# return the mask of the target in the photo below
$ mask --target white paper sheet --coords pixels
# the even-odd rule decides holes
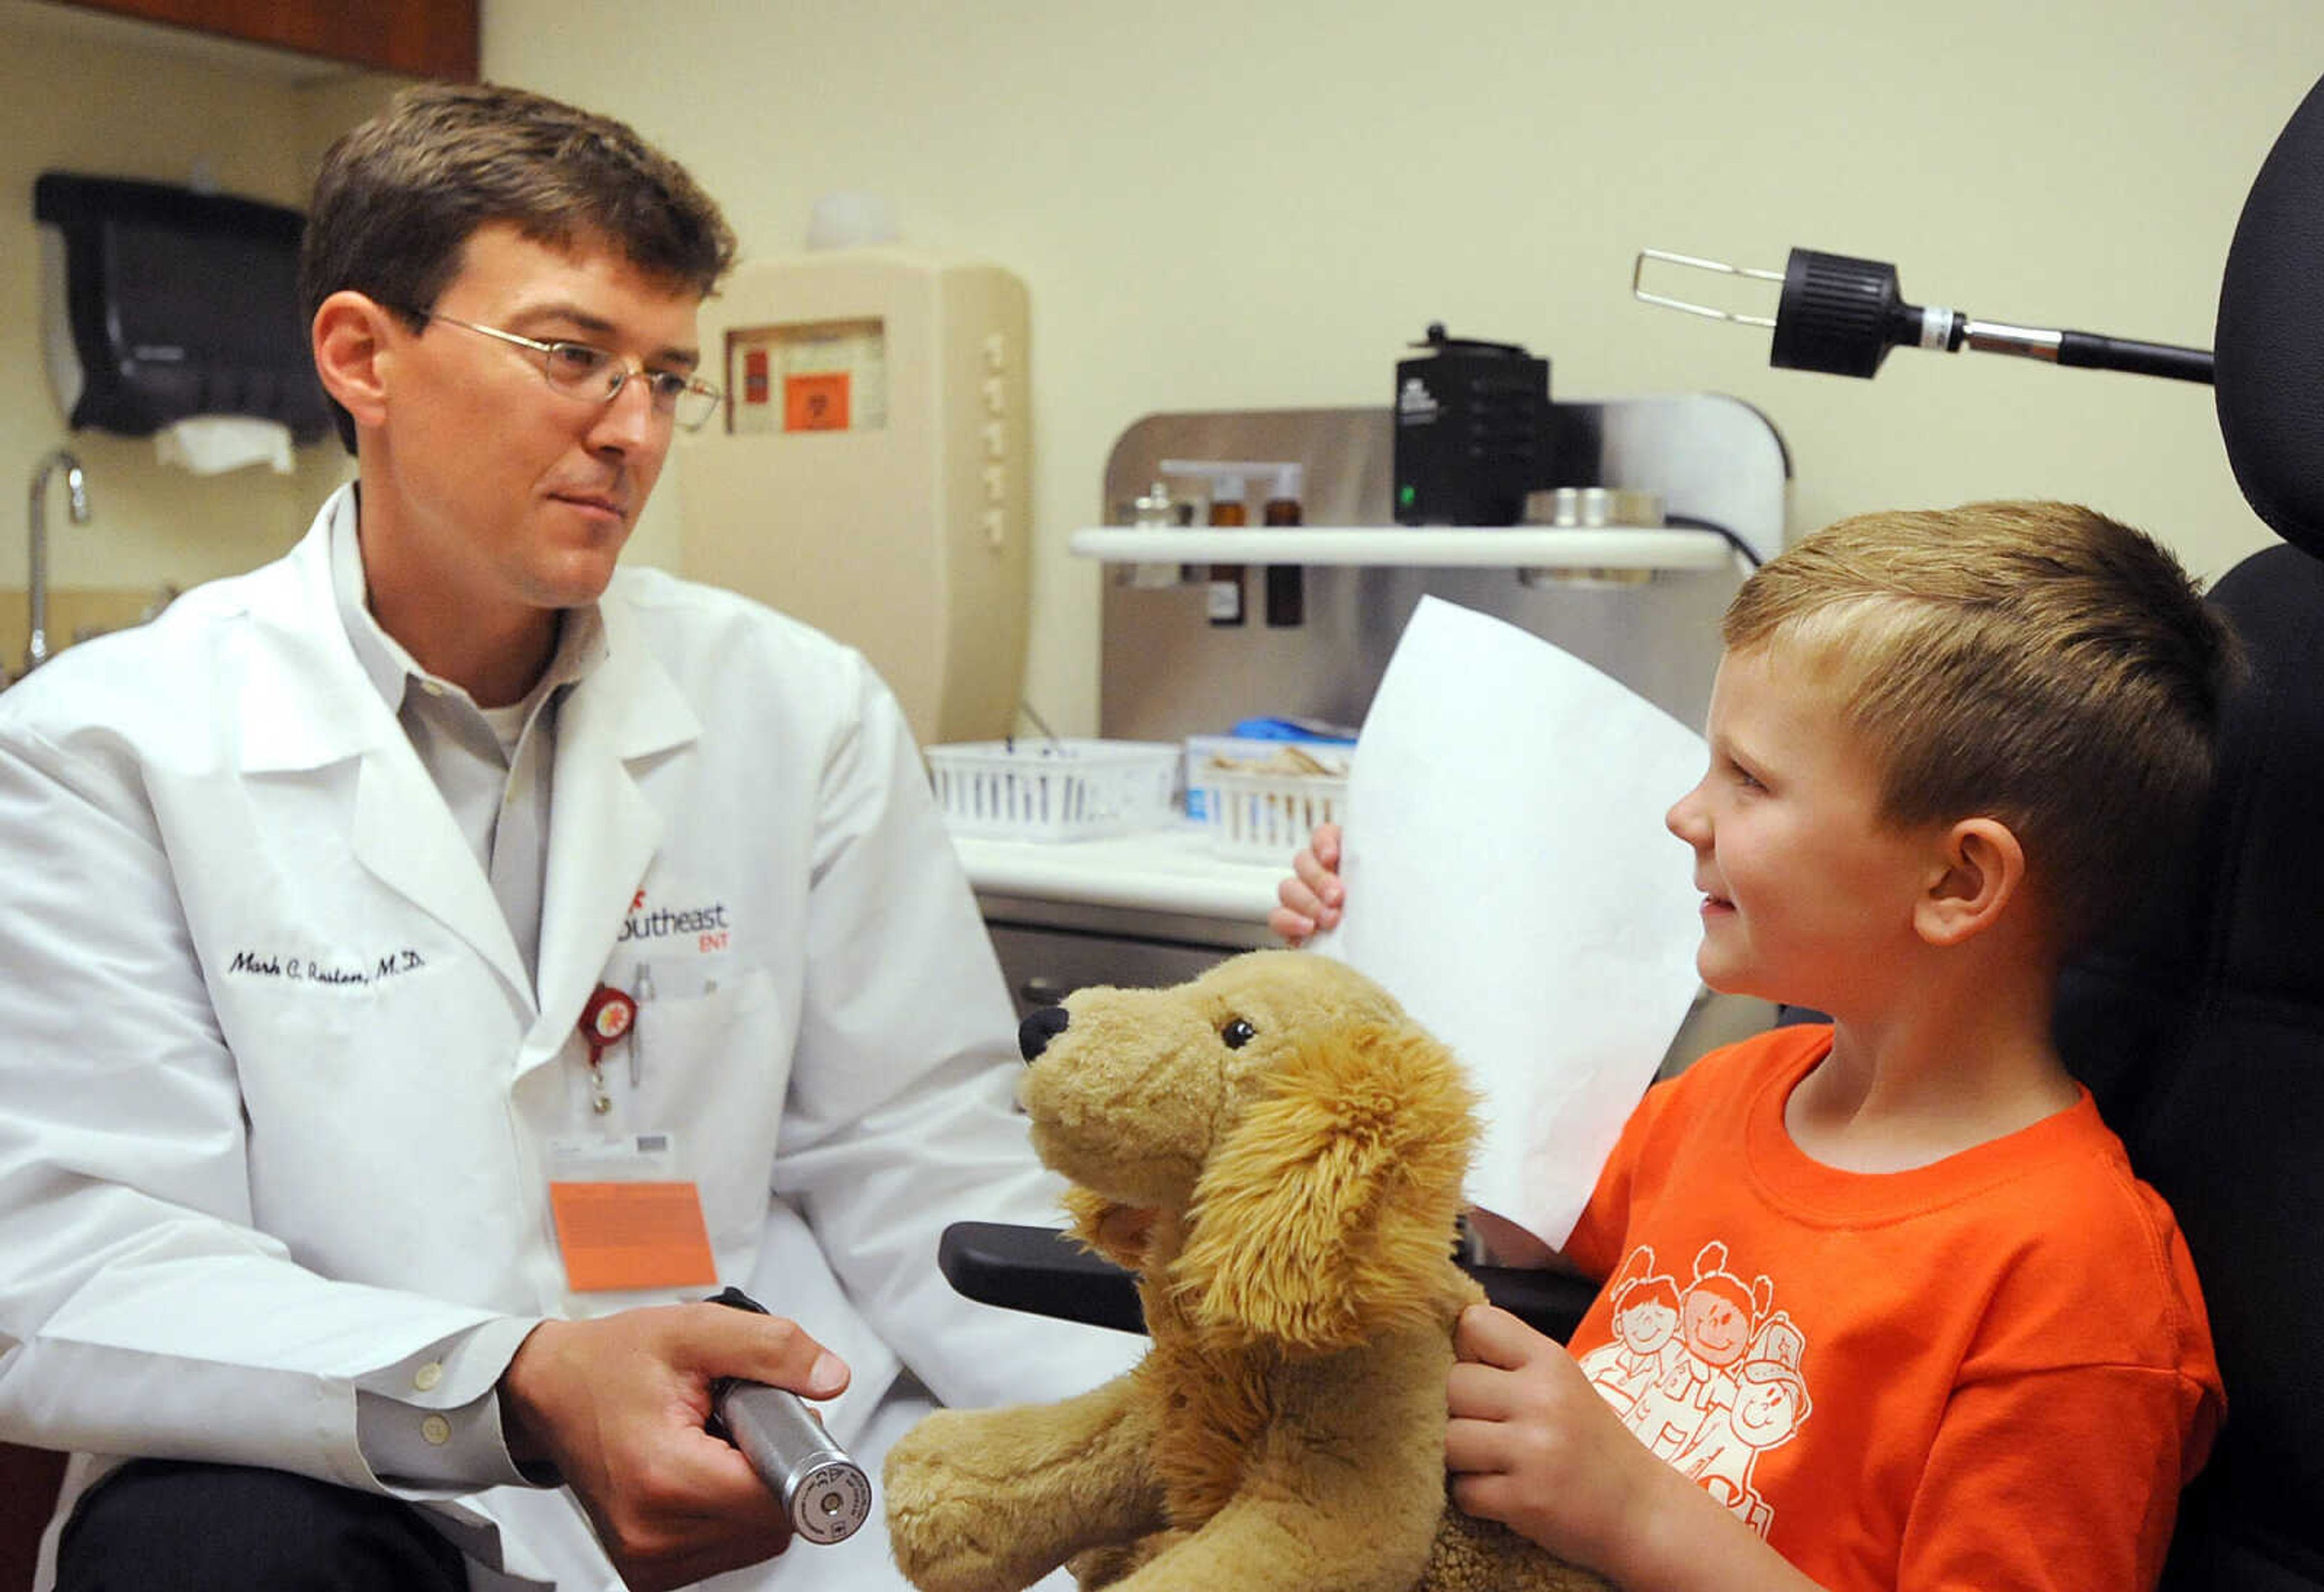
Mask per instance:
[[[1605,1160],[1697,995],[1698,903],[1687,849],[1664,828],[1665,810],[1702,775],[1706,750],[1699,735],[1611,679],[1528,632],[1438,599],[1425,598],[1406,627],[1367,716],[1351,771],[1342,868],[1350,905],[1341,927],[1315,946],[1373,976],[1462,1059],[1485,1097],[1486,1135],[1469,1187],[1472,1203],[1519,1225],[1555,1248],[1567,1238]]]

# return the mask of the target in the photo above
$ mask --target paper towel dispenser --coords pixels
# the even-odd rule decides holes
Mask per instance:
[[[332,429],[331,416],[313,367],[296,291],[296,263],[304,219],[296,209],[154,182],[50,172],[36,179],[33,207],[43,254],[45,342],[51,383],[71,426],[142,437],[195,415],[247,415],[281,423],[301,443],[318,440]]]

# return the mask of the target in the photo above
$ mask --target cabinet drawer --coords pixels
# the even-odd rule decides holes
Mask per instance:
[[[1038,1007],[1055,1004],[1075,988],[1098,984],[1141,987],[1162,987],[1189,980],[1240,948],[1074,931],[995,922],[987,925],[1020,1018]]]

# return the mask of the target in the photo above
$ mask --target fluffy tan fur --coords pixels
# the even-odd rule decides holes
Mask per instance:
[[[1449,1258],[1462,1180],[1475,1139],[1474,1102],[1453,1060],[1373,984],[1339,964],[1298,952],[1252,952],[1171,991],[1086,989],[1067,999],[1068,1024],[1028,1070],[1021,1092],[1041,1157],[1074,1183],[1067,1206],[1082,1240],[1137,1273],[1152,1350],[1129,1375],[1061,1404],[932,1414],[890,1452],[883,1481],[896,1561],[923,1592],[1013,1592],[1070,1560],[1084,1587],[1141,1592],[1585,1592],[1603,1584],[1448,1504],[1443,1476],[1444,1390],[1454,1318],[1480,1291]],[[1111,1218],[1130,1208],[1157,1213],[1135,1244]]]

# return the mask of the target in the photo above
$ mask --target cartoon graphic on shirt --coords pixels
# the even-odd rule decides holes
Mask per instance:
[[[1674,1276],[1655,1272],[1655,1255],[1647,1245],[1633,1250],[1609,1288],[1614,1338],[1579,1357],[1583,1371],[1641,1441],[1698,1484],[1765,1538],[1774,1513],[1749,1484],[1758,1455],[1789,1439],[1812,1408],[1803,1370],[1806,1338],[1786,1311],[1772,1310],[1774,1284],[1764,1273],[1747,1283],[1729,1267],[1728,1246],[1714,1239],[1697,1253],[1691,1282],[1682,1288]]]
[[[1605,1398],[1626,1415],[1635,1409],[1650,1386],[1671,1377],[1683,1377],[1688,1351],[1678,1335],[1681,1300],[1675,1278],[1654,1273],[1655,1256],[1651,1245],[1639,1245],[1609,1287],[1614,1340],[1581,1356],[1580,1365]]]
[[[1673,1463],[1765,1538],[1774,1512],[1749,1486],[1749,1475],[1758,1454],[1788,1439],[1809,1413],[1811,1403],[1800,1369],[1805,1339],[1785,1313],[1779,1310],[1760,1330],[1740,1368],[1732,1402],[1714,1413],[1692,1443]]]

